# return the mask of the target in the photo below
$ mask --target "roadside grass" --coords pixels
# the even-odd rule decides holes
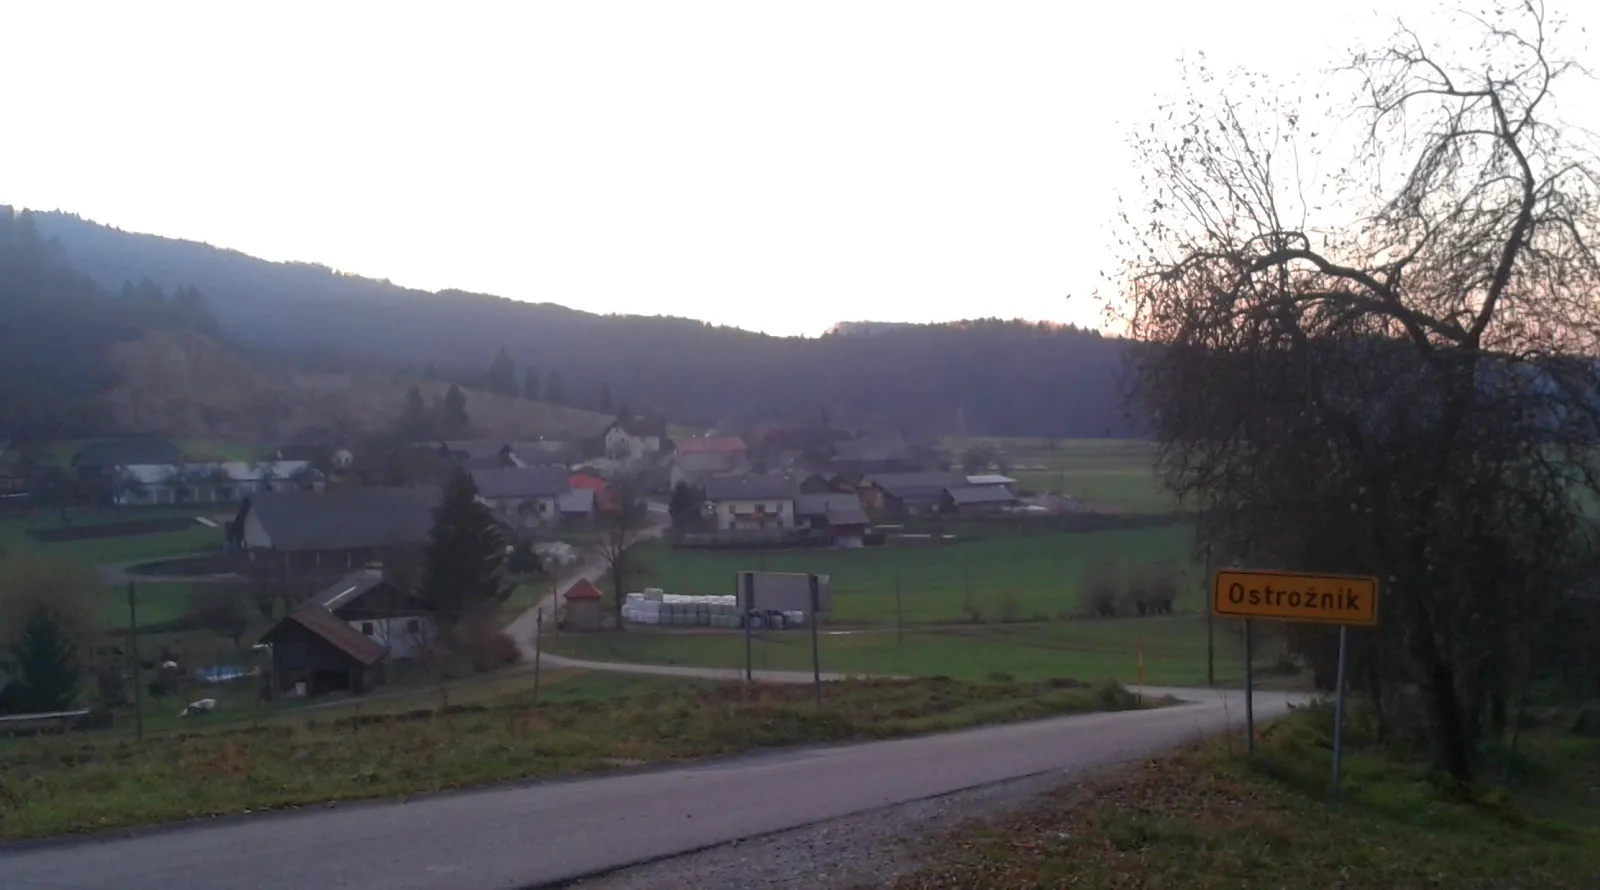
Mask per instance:
[[[819,635],[819,657],[823,672],[884,676],[945,676],[974,682],[1004,675],[1022,681],[1068,676],[1133,684],[1139,681],[1139,649],[1142,640],[1144,652],[1143,682],[1152,685],[1204,685],[1208,677],[1205,617],[1188,614],[1150,618],[908,628],[900,635],[892,629],[863,632],[831,632],[824,626]],[[742,669],[745,663],[745,642],[742,632],[692,632],[632,629],[623,633],[551,634],[545,638],[546,651],[578,659]],[[805,629],[752,634],[752,666],[758,670],[811,670],[810,633]],[[1235,622],[1218,620],[1216,628],[1216,682],[1234,684],[1243,677],[1243,660]],[[1256,657],[1262,681],[1276,655],[1271,642],[1263,642]]]
[[[900,737],[923,732],[1065,714],[1139,707],[1133,695],[1114,684],[1091,689],[1068,679],[1042,683],[972,684],[949,680],[840,682],[825,686],[821,711],[814,710],[810,687],[685,684],[678,680],[638,677],[593,679],[573,676],[553,684],[549,697],[532,707],[520,698],[387,713],[303,713],[253,725],[157,734],[140,743],[122,734],[54,736],[0,743],[0,838],[13,839],[93,832],[122,827],[331,801],[418,793],[518,779],[575,774],[645,763],[684,761],[772,746]]]
[[[1213,741],[1082,786],[1067,787],[996,823],[964,827],[928,846],[926,867],[894,884],[896,890],[952,890],[956,888],[1118,887],[1205,890],[1240,887],[1350,888],[1593,888],[1600,862],[1600,741],[1542,731],[1524,739],[1523,763],[1538,765],[1513,781],[1483,788],[1471,802],[1441,790],[1416,765],[1389,752],[1358,747],[1347,756],[1342,802],[1328,804],[1328,711],[1315,706],[1266,728],[1255,766],[1233,755],[1238,739]]]
[[[1202,571],[1192,562],[1193,527],[1187,522],[1152,527],[1089,532],[1036,531],[1031,533],[999,532],[991,537],[944,545],[902,545],[844,550],[751,552],[675,549],[662,540],[640,544],[635,551],[644,586],[658,587],[672,594],[732,594],[737,571],[812,572],[831,575],[835,622],[894,624],[898,608],[904,623],[970,620],[975,615],[990,621],[1062,617],[1077,612],[1079,580],[1103,562],[1127,571],[1167,564],[1179,577],[1178,608],[1199,608]]]

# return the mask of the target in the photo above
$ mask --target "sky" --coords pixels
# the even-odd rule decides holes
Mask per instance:
[[[50,1],[6,6],[7,93],[0,144],[0,204],[68,211],[124,229],[198,240],[275,260],[303,260],[424,289],[458,288],[603,312],[683,315],[778,334],[819,334],[837,320],[931,321],[994,316],[1102,324],[1093,292],[1118,259],[1111,240],[1119,199],[1138,189],[1127,137],[1179,88],[1179,57],[1203,51],[1216,68],[1245,65],[1284,80],[1316,76],[1362,38],[1388,34],[1394,15],[1424,22],[1436,3],[1324,4],[1291,15],[1278,0],[1216,0],[1210,3],[668,2],[394,4],[353,2],[196,3]]]

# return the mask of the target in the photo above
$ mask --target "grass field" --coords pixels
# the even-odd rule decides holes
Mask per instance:
[[[63,523],[59,512],[41,508],[28,513],[0,516],[0,561],[12,554],[29,554],[64,562],[94,573],[99,567],[205,551],[221,547],[223,531],[196,522],[189,528],[178,531],[56,542],[39,542],[26,533],[31,529],[78,528],[142,518],[210,516],[217,509],[209,504],[203,508],[74,508],[68,511],[69,523]],[[182,614],[188,593],[188,584],[165,582],[139,582],[139,620],[141,625],[172,620]],[[128,617],[125,586],[117,584],[104,587],[100,613],[104,628],[126,628]]]
[[[1076,533],[1042,531],[1031,534],[998,534],[991,538],[941,546],[894,546],[862,549],[756,553],[674,549],[664,542],[649,542],[636,550],[645,585],[681,594],[732,594],[735,574],[743,570],[828,573],[834,594],[833,622],[894,624],[898,611],[905,624],[967,620],[974,614],[989,620],[1067,617],[1077,611],[1079,580],[1098,564],[1107,563],[1127,571],[1166,564],[1180,579],[1179,609],[1199,608],[1200,571],[1192,563],[1192,527],[1185,523],[1139,529]]]
[[[944,445],[957,458],[968,448],[981,445],[996,449],[1004,454],[1003,464],[1022,487],[1032,491],[1055,493],[1113,507],[1133,513],[1166,513],[1177,508],[1171,495],[1162,490],[1154,473],[1155,452],[1153,443],[1137,440],[1064,440],[1042,439],[969,438],[945,440]]]
[[[537,708],[521,697],[398,712],[374,700],[372,712],[313,712],[192,733],[159,733],[139,743],[125,735],[48,737],[0,743],[0,838],[13,839],[99,831],[225,813],[445,789],[530,777],[580,773],[650,762],[687,760],[776,745],[895,737],[981,724],[1138,706],[1132,695],[1114,686],[1089,689],[1057,684],[966,684],[950,681],[830,683],[818,712],[807,687],[707,685],[643,677],[587,677],[580,674],[554,678]]]
[[[1144,650],[1144,682],[1153,685],[1204,685],[1208,677],[1205,620],[1196,614],[1169,617],[913,628],[899,634],[891,630],[818,634],[822,671],[866,675],[940,676],[972,681],[1006,677],[1027,681],[1066,677],[1093,682],[1113,680],[1129,685],[1138,682],[1141,642]],[[620,634],[567,634],[547,636],[548,651],[581,659],[743,669],[745,661],[744,636],[737,632],[709,633],[634,630]],[[810,634],[802,629],[754,634],[751,646],[755,669],[810,670],[811,664]],[[1215,628],[1216,676],[1218,683],[1238,683],[1244,672],[1237,624],[1220,620]],[[1276,649],[1264,642],[1256,662],[1262,671],[1276,658]]]
[[[1074,784],[995,824],[968,826],[938,837],[924,849],[925,867],[895,884],[896,890],[953,890],[957,888],[1125,887],[1200,890],[1265,887],[1371,890],[1528,888],[1593,889],[1600,864],[1600,740],[1542,731],[1524,736],[1522,753],[1495,766],[1521,765],[1508,773],[1496,767],[1471,802],[1443,793],[1410,761],[1351,739],[1341,803],[1327,803],[1329,714],[1314,707],[1275,725],[1263,734],[1262,755],[1254,767],[1231,754],[1227,741],[1214,742],[1132,768],[1084,787]]]

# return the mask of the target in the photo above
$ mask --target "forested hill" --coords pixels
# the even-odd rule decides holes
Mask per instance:
[[[73,266],[111,290],[146,277],[169,289],[192,286],[203,293],[227,339],[314,356],[324,369],[345,357],[386,366],[435,367],[442,376],[468,381],[486,371],[502,344],[522,372],[561,375],[567,404],[598,408],[602,383],[621,403],[663,411],[675,420],[706,424],[827,414],[839,422],[893,422],[918,433],[1100,437],[1129,433],[1119,388],[1125,343],[1075,328],[992,321],[873,328],[870,337],[846,332],[815,338],[780,338],[674,317],[594,315],[550,303],[531,303],[454,291],[430,293],[303,263],[273,263],[209,245],[123,231],[56,211],[25,214],[45,237],[57,239]]]

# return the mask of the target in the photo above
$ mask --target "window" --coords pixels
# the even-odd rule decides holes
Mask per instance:
[[[365,635],[371,637],[374,633],[374,623],[369,621],[367,622],[362,622],[361,627],[361,632]]]
[[[734,515],[736,512],[736,506],[733,504],[729,504],[727,510],[730,515]]]
[[[407,620],[406,629],[408,633],[420,633],[421,629],[420,620],[416,618],[411,618]]]
[[[763,503],[759,503],[755,505],[755,512],[758,514],[765,514],[767,509],[767,505]]]

